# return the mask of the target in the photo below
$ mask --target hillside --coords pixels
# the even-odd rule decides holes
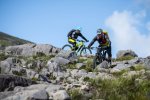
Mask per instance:
[[[5,48],[4,52],[0,53],[0,100],[149,100],[150,96],[150,56],[145,58],[137,57],[136,53],[130,50],[122,50],[117,53],[117,58],[114,58],[111,66],[105,61],[100,64],[94,69],[92,68],[93,64],[93,56],[83,57],[77,56],[75,52],[71,51],[60,51],[60,49],[48,44],[23,44],[25,45],[11,46]]]
[[[14,36],[8,35],[7,33],[1,32],[0,33],[0,46],[4,47],[7,46],[19,45],[27,43],[32,43],[32,42],[18,38]]]

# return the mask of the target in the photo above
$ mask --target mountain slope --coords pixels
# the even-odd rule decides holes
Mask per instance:
[[[0,46],[4,46],[17,45],[28,43],[32,43],[32,42],[18,38],[17,37],[6,34],[7,33],[0,32]]]

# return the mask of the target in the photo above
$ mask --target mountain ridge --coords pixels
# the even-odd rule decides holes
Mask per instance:
[[[33,43],[33,42],[19,38],[15,36],[10,35],[6,33],[0,31],[0,46],[4,47],[7,46],[11,46],[24,44],[29,43]]]

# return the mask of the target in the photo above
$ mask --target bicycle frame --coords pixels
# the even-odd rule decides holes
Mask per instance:
[[[96,56],[102,59],[103,60],[107,59],[105,58],[107,50],[103,48],[99,47],[97,47],[97,51]]]
[[[77,48],[76,52],[79,52],[84,46],[85,48],[84,41],[79,41],[79,43],[77,43],[78,50]]]

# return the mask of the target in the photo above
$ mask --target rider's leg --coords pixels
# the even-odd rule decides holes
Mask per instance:
[[[75,51],[76,50],[78,49],[77,43],[75,41],[73,45]]]
[[[108,59],[111,63],[112,55],[111,51],[111,47],[110,45],[107,49],[108,55]]]
[[[76,41],[73,39],[68,39],[68,41],[71,45],[72,44],[73,47],[72,50],[76,50]]]

